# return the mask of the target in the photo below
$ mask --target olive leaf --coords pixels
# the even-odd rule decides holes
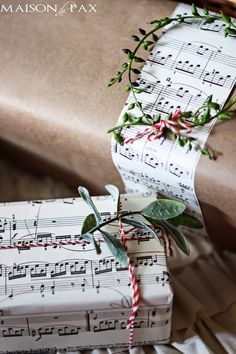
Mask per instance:
[[[173,200],[163,199],[159,199],[151,203],[139,212],[146,218],[152,219],[153,223],[160,221],[158,220],[165,220],[173,218],[179,215],[184,211],[186,207],[184,203]]]
[[[116,202],[117,214],[119,213],[120,203],[120,194],[119,190],[115,185],[109,184],[105,186],[106,189],[111,195],[115,201]]]
[[[176,226],[182,225],[185,226],[192,228],[199,229],[203,227],[202,223],[196,218],[195,217],[185,213],[181,214],[176,217],[169,220],[169,224],[170,223]]]
[[[89,192],[85,187],[79,186],[78,189],[78,191],[80,195],[83,199],[90,207],[93,211],[97,222],[97,224],[99,224],[101,220],[101,216],[93,202],[90,196]]]
[[[83,235],[83,239],[88,240],[88,241],[93,243],[95,250],[97,254],[101,254],[101,249],[99,245],[95,239],[93,234],[91,233],[85,233],[87,234]]]
[[[158,237],[155,231],[148,225],[141,221],[135,220],[127,217],[123,217],[122,220],[123,223],[128,224],[135,227],[142,229],[146,229],[149,232],[156,238],[158,238]]]
[[[187,240],[181,231],[175,226],[167,221],[164,221],[164,220],[159,223],[164,227],[165,227],[170,234],[173,239],[178,247],[187,255],[190,255],[190,250],[189,245]]]
[[[115,257],[123,266],[127,267],[128,265],[128,260],[127,253],[125,248],[119,240],[113,235],[105,231],[101,230],[100,231],[104,238],[109,249]]]
[[[84,235],[89,232],[95,227],[97,226],[97,224],[95,216],[92,212],[91,214],[88,215],[85,219],[83,223],[82,230],[81,229],[81,234]]]

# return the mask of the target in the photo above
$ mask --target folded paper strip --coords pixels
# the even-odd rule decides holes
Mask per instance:
[[[93,247],[89,242],[70,246],[69,241],[78,241],[83,220],[89,213],[89,207],[79,198],[69,199],[0,204],[1,226],[1,245],[12,245],[18,247],[11,249],[1,249],[0,304],[1,315],[0,346],[1,350],[11,353],[19,351],[42,350],[54,351],[59,350],[79,350],[84,348],[128,346],[130,331],[126,329],[132,309],[132,301],[131,284],[128,269],[119,263],[110,252],[100,234],[95,234],[103,252],[97,256]],[[127,235],[126,244],[140,291],[140,304],[134,323],[134,331],[133,344],[168,343],[170,336],[172,305],[172,293],[165,255],[162,245],[149,234],[134,230]],[[155,198],[138,195],[128,196],[122,198],[123,210],[138,210]],[[115,202],[109,197],[93,198],[104,219],[110,218],[115,212]],[[29,243],[50,243],[55,241],[69,244],[29,248]],[[111,225],[109,231],[119,236],[119,225]]]

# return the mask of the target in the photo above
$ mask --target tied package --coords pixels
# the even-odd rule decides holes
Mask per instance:
[[[0,273],[0,313],[1,317],[0,340],[0,353],[38,353],[44,351],[52,353],[58,350],[66,350],[70,351],[98,347],[127,347],[129,340],[129,329],[126,328],[132,311],[132,291],[128,268],[117,261],[109,250],[100,233],[95,233],[95,238],[100,245],[102,252],[97,256],[93,243],[85,243],[81,237],[81,228],[85,217],[92,212],[85,202],[79,198],[65,199],[0,204],[0,252],[1,256]],[[133,345],[137,345],[168,342],[170,337],[172,302],[172,293],[164,250],[158,239],[141,230],[134,229],[127,233],[126,244],[140,292],[140,304],[134,323]],[[136,195],[121,198],[124,211],[137,211],[149,204],[156,197]],[[111,197],[98,197],[93,200],[104,221],[116,215],[116,204]],[[112,223],[106,228],[120,238],[118,223]],[[76,245],[68,244],[77,241]]]

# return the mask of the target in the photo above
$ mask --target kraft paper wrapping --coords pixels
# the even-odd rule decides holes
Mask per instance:
[[[130,35],[136,32],[137,28],[154,18],[164,17],[169,15],[177,4],[171,1],[133,0],[128,1],[98,0],[96,4],[97,13],[68,13],[61,16],[55,16],[51,13],[0,13],[1,72],[0,89],[0,110],[1,138],[26,153],[21,154],[32,168],[41,172],[55,173],[54,165],[63,169],[65,178],[74,183],[82,183],[93,189],[94,193],[102,193],[104,184],[110,182],[122,186],[120,178],[112,161],[110,151],[110,135],[106,134],[106,129],[115,124],[127,96],[120,87],[106,88],[107,81],[117,70],[120,63],[124,62],[124,55],[120,50],[131,45]],[[236,197],[234,178],[236,167],[234,138],[236,131],[236,122],[234,120],[215,127],[208,140],[208,144],[219,153],[218,160],[214,162],[201,158],[196,171],[196,192],[201,204],[207,228],[211,236],[220,247],[236,248],[235,236],[236,224],[234,208]],[[14,157],[20,156],[13,150]],[[23,6],[27,1],[19,1]],[[63,1],[57,3],[64,5]],[[83,2],[88,5],[90,1]]]

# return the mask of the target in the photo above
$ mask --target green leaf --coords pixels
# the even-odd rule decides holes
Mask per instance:
[[[139,42],[140,40],[138,36],[134,35],[131,36],[131,37],[134,41]]]
[[[95,250],[97,254],[101,254],[101,249],[99,245],[95,239],[93,234],[89,233],[88,233],[84,235],[83,234],[83,238],[86,240],[88,240],[88,241],[93,243]]]
[[[117,214],[119,213],[120,203],[120,194],[119,190],[115,185],[109,184],[105,186],[106,190],[110,193],[116,203]]]
[[[168,222],[176,226],[183,225],[192,228],[199,229],[203,227],[202,223],[196,218],[193,216],[183,213],[174,218],[170,219]]]
[[[158,222],[160,220],[165,220],[176,217],[177,216],[181,214],[185,210],[186,206],[181,202],[173,200],[165,199],[158,199],[150,204],[139,212],[145,217],[151,218],[154,222]]]
[[[101,230],[100,231],[103,236],[106,242],[108,247],[111,252],[118,260],[123,266],[127,267],[128,265],[128,260],[127,253],[124,246],[122,244],[115,236],[105,231]]]
[[[92,229],[97,226],[97,224],[95,216],[92,212],[91,214],[88,215],[85,219],[83,223],[82,229],[81,231],[82,235],[86,234],[87,233]]]
[[[144,49],[144,50],[148,50],[148,47],[146,43],[144,42],[143,41],[142,46]]]
[[[229,29],[227,26],[224,30],[224,37],[227,37],[229,34]]]
[[[139,29],[140,34],[145,35],[146,35],[146,31],[144,29],[140,28]]]
[[[132,103],[128,106],[128,110],[132,110],[135,106],[136,104],[135,103]]]
[[[187,240],[181,231],[179,230],[173,225],[166,221],[162,221],[161,223],[168,231],[178,247],[187,255],[190,255],[190,250],[189,245]]]
[[[156,42],[158,41],[158,36],[154,33],[153,32],[152,37],[155,43]]]
[[[140,93],[144,92],[144,90],[142,89],[135,89],[135,92],[139,94]]]
[[[154,44],[154,42],[152,41],[147,41],[149,40],[145,41],[145,44],[148,46],[152,45],[150,44]]]
[[[213,95],[209,95],[211,96],[208,96],[205,102],[207,104],[211,102],[212,102]]]
[[[222,12],[221,11],[221,16],[222,20],[228,24],[231,24],[231,18],[227,15]]]
[[[192,112],[190,111],[186,111],[181,113],[183,117],[188,118],[190,118],[192,116]]]
[[[203,113],[200,118],[200,122],[201,124],[205,124],[210,117],[210,108],[208,107],[206,108],[205,108]]]
[[[211,17],[207,17],[204,22],[204,24],[210,24],[215,22],[215,18]]]
[[[126,112],[125,112],[122,118],[122,122],[125,123],[129,120],[129,114]]]
[[[154,20],[149,23],[151,24],[156,24],[158,26],[162,25],[161,24],[161,20]]]
[[[115,141],[119,144],[122,145],[124,140],[123,138],[119,133],[113,132],[113,136]]]
[[[127,92],[131,91],[131,85],[129,83],[127,86],[126,84],[125,91]]]
[[[109,87],[115,84],[117,80],[116,78],[111,78],[109,82],[108,83],[108,87]]]
[[[171,23],[172,21],[173,20],[167,17],[166,18],[162,20],[161,25],[161,26],[165,26]]]
[[[89,192],[85,187],[79,186],[78,189],[78,191],[80,195],[87,204],[89,205],[93,212],[94,212],[97,223],[98,224],[100,223],[101,219],[100,213],[99,213],[90,196]]]
[[[212,103],[209,103],[208,107],[209,105],[209,107],[214,109],[215,110],[219,110],[220,109],[220,105],[219,104],[215,102],[210,102]]]
[[[141,70],[139,70],[135,68],[132,69],[133,73],[138,74],[142,73],[139,71]]]
[[[236,29],[235,29],[228,27],[226,28],[225,28],[224,32],[225,30],[225,36],[229,35],[229,34],[235,36],[236,34]],[[226,34],[227,32],[227,35]]]
[[[192,4],[192,15],[198,17],[199,15],[198,11],[195,4]]]
[[[221,113],[217,115],[217,118],[220,120],[227,120],[231,118],[231,115],[226,113]]]
[[[200,146],[200,150],[201,154],[207,156],[210,160],[214,159],[214,157],[210,150],[209,149],[204,147],[202,149]]]
[[[129,66],[128,65],[127,63],[123,63],[121,67],[124,69],[125,69]]]
[[[121,50],[126,54],[132,53],[131,52],[131,50],[126,48]]]
[[[203,10],[205,15],[209,15],[209,11],[205,6]]]
[[[128,59],[132,59],[133,58],[133,54],[134,53],[130,52],[128,54]]]
[[[145,62],[145,60],[143,58],[135,56],[134,59],[135,62]]]
[[[152,235],[159,240],[159,239],[155,231],[148,225],[144,223],[144,222],[129,218],[130,217],[122,217],[122,222],[141,229],[146,229]]]

